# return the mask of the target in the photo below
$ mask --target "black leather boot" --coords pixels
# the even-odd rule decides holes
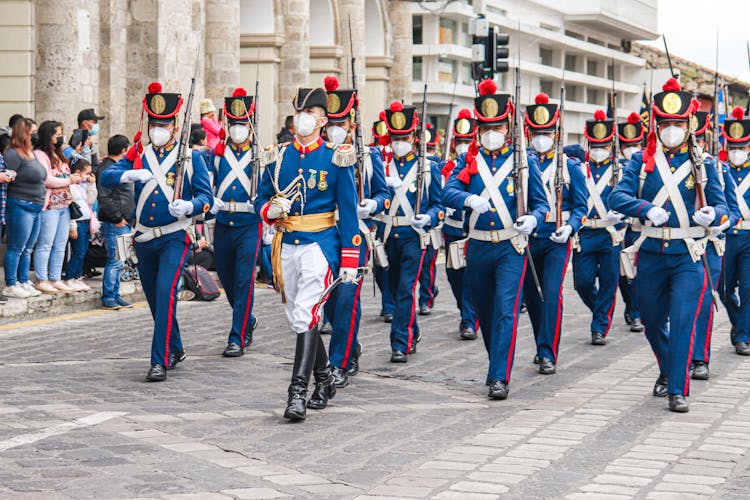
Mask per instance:
[[[315,389],[307,404],[307,408],[319,410],[323,409],[327,406],[328,400],[333,398],[336,393],[336,386],[332,371],[332,367],[329,363],[325,345],[319,332],[315,331],[317,340],[315,362],[313,372],[315,380]]]
[[[356,376],[359,372],[359,359],[361,355],[362,349],[362,345],[358,343],[357,347],[355,349],[352,353],[350,357],[349,364],[347,370],[347,374],[350,376]]]
[[[319,334],[316,329],[309,331],[297,334],[294,364],[291,383],[288,389],[288,403],[283,417],[293,421],[305,420],[306,415],[306,406],[307,388],[315,360],[317,343]]]

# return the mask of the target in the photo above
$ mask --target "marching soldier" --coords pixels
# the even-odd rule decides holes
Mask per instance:
[[[262,221],[256,214],[251,200],[257,188],[257,173],[251,145],[256,138],[251,136],[250,121],[255,109],[254,99],[241,88],[236,88],[231,97],[225,97],[223,114],[227,122],[228,138],[225,131],[220,132],[221,141],[215,148],[211,165],[216,196],[211,212],[216,214],[214,245],[216,270],[233,311],[231,328],[227,345],[223,352],[224,357],[240,357],[252,342],[252,335],[257,325],[257,320],[253,315],[255,269],[261,247]]]
[[[445,203],[457,211],[468,209],[468,243],[466,247],[466,279],[477,314],[489,360],[487,380],[489,398],[502,400],[507,398],[514,355],[518,318],[520,311],[526,262],[527,237],[545,218],[549,210],[536,160],[532,157],[527,158],[528,170],[523,168],[523,161],[516,165],[514,161],[514,151],[508,140],[514,109],[510,94],[496,94],[497,88],[492,79],[479,83],[479,97],[475,98],[475,113],[478,127],[479,145],[474,138],[467,152],[459,157],[444,192]],[[526,215],[518,213],[518,192],[523,198],[522,208],[528,206]],[[519,158],[527,153],[521,149]],[[453,245],[465,243],[457,241]]]
[[[329,294],[328,288],[333,282],[335,273],[344,283],[355,283],[358,278],[359,247],[363,241],[358,228],[356,189],[352,167],[357,160],[353,145],[325,143],[319,134],[327,122],[327,95],[324,89],[300,88],[293,101],[295,132],[294,141],[270,149],[264,153],[265,169],[254,205],[257,213],[269,224],[273,224],[278,231],[274,238],[272,254],[274,285],[281,294],[290,328],[296,335],[295,359],[284,417],[294,421],[306,419],[306,408],[323,409],[336,390],[325,346],[319,331],[323,305]],[[306,402],[309,377],[314,372],[316,389]],[[338,228],[335,220],[337,208],[339,217]]]
[[[429,315],[434,305],[434,301],[439,292],[436,281],[436,263],[442,238],[440,235],[442,224],[437,227],[433,227],[430,232],[430,243],[425,250],[425,255],[420,276],[419,299],[419,315]],[[440,166],[442,162],[441,158],[436,154],[437,142],[438,138],[431,124],[426,122],[426,152],[428,160]]]
[[[348,386],[348,377],[357,375],[359,368],[359,358],[363,349],[357,338],[361,314],[360,296],[362,285],[362,279],[358,283],[342,283],[332,294],[325,307],[328,317],[332,319],[332,335],[329,347],[330,361],[333,367],[333,376],[337,387],[342,388]],[[363,196],[357,208],[359,233],[361,237],[358,267],[362,268],[367,265],[370,255],[369,248],[375,246],[375,225],[371,217],[390,207],[390,195],[385,182],[385,173],[379,150],[369,147],[363,154],[363,169],[355,168],[355,179]],[[326,132],[328,139],[335,144],[353,144],[356,132],[355,117],[358,105],[358,97],[356,89],[338,90],[339,81],[334,76],[325,77],[325,87],[328,93],[328,121]]]
[[[460,240],[466,240],[468,233],[465,217],[465,209],[446,208],[446,215],[443,227],[444,239],[446,254],[446,275],[461,316],[459,327],[459,337],[464,340],[476,340],[478,324],[475,310],[471,300],[471,292],[468,283],[464,282],[465,271],[464,262],[460,262],[460,256],[464,254],[464,249],[459,247],[460,252],[455,260],[448,254],[452,244]],[[468,109],[461,109],[453,123],[453,151],[455,158],[447,161],[441,170],[446,186],[457,162],[463,154],[467,152],[470,144],[475,140],[476,130],[476,123]]]
[[[618,159],[621,168],[625,167],[634,154],[641,151],[645,130],[643,123],[638,113],[632,112],[625,122],[618,123],[618,134],[621,155]],[[635,280],[628,278],[623,271],[619,279],[619,288],[625,304],[624,318],[631,332],[643,332],[643,325],[641,321],[640,309],[638,304],[637,291]],[[639,235],[633,224],[627,223],[624,238],[624,244],[626,248],[632,246]]]
[[[391,363],[406,363],[408,354],[416,353],[416,343],[421,339],[416,318],[417,303],[417,287],[424,258],[429,229],[436,226],[443,218],[441,199],[441,180],[438,166],[424,158],[424,162],[430,168],[419,172],[422,162],[415,152],[417,140],[415,134],[420,120],[414,106],[404,106],[399,102],[393,102],[386,111],[387,125],[393,154],[386,166],[386,181],[391,191],[391,206],[383,217],[383,224],[379,230],[379,236],[385,244],[389,263],[387,280],[395,305],[390,337],[392,350]],[[420,187],[418,181],[421,176],[423,181]],[[421,197],[416,192],[422,187]],[[420,197],[421,204],[416,206]]]
[[[188,232],[192,223],[192,217],[203,214],[210,209],[213,199],[207,168],[200,154],[193,152],[185,160],[181,199],[174,199],[175,184],[180,178],[177,161],[180,149],[188,144],[178,144],[176,116],[184,102],[180,94],[163,92],[160,83],[150,83],[142,106],[148,117],[147,134],[151,143],[144,149],[141,142],[141,122],[132,147],[119,162],[101,173],[101,185],[112,189],[121,183],[135,182],[136,220],[134,243],[141,283],[154,321],[154,328],[151,352],[151,366],[146,377],[146,381],[162,381],[166,379],[166,370],[173,368],[186,357],[176,317],[177,288],[191,242]]]
[[[619,179],[619,163],[616,169],[613,160],[616,156],[613,150],[613,139],[616,132],[614,119],[607,119],[605,111],[597,110],[594,115],[594,119],[586,121],[584,136],[588,143],[588,162],[580,165],[588,194],[587,207],[587,217],[581,230],[578,234],[578,244],[573,256],[573,268],[575,288],[583,302],[592,312],[591,331],[591,345],[605,345],[615,306],[620,271],[619,260],[620,243],[622,239],[621,231],[623,215],[608,209],[607,197]]]
[[[669,409],[676,412],[688,412],[689,372],[696,322],[711,277],[700,261],[704,246],[700,240],[711,226],[720,225],[728,219],[729,212],[716,169],[711,161],[704,164],[700,151],[691,138],[690,118],[699,106],[674,78],[670,78],[661,92],[654,95],[652,109],[655,122],[648,136],[646,149],[632,157],[620,182],[610,194],[609,201],[612,209],[641,221],[641,233],[634,245],[638,251],[638,273],[636,278],[645,333],[659,364],[660,374],[652,391],[655,396],[669,396]]]
[[[538,226],[529,239],[529,246],[542,288],[543,302],[540,297],[530,272],[525,273],[524,296],[536,340],[538,369],[540,374],[552,374],[556,372],[557,355],[562,328],[563,300],[562,288],[571,252],[571,237],[580,229],[587,212],[587,196],[585,182],[578,159],[558,157],[555,146],[557,141],[563,140],[559,131],[560,110],[558,106],[550,103],[547,94],[539,94],[535,99],[536,106],[527,106],[525,124],[532,147],[539,157],[540,170],[550,213],[546,221]],[[562,182],[562,198],[560,227],[556,230],[556,184]]]

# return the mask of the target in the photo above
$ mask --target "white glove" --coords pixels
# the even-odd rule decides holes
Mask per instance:
[[[360,203],[357,208],[357,212],[359,219],[366,219],[370,217],[374,213],[377,208],[377,204],[375,200],[369,199],[363,199]]]
[[[221,199],[214,197],[213,204],[209,211],[210,211],[211,214],[216,215],[225,205],[223,201]]]
[[[669,216],[663,208],[659,207],[654,207],[648,210],[646,215],[648,219],[652,222],[654,226],[661,226],[669,220]]]
[[[169,204],[168,209],[169,212],[173,217],[178,218],[184,216],[186,217],[192,214],[193,210],[193,205],[191,202],[184,200],[180,199],[176,200]]]
[[[386,177],[386,184],[389,188],[393,188],[394,190],[399,189],[402,185],[403,184],[401,179],[397,177],[387,176]]]
[[[342,282],[347,283],[354,283],[357,281],[358,273],[358,269],[354,268],[342,267],[340,270],[339,276],[342,280]]]
[[[515,228],[520,234],[525,235],[529,235],[535,229],[537,225],[537,221],[535,217],[530,215],[524,215],[520,216],[516,222]]]
[[[702,226],[707,227],[711,225],[715,219],[716,215],[715,209],[709,205],[698,210],[694,213],[692,218],[697,224]]]
[[[153,175],[151,171],[146,169],[140,169],[136,170],[132,169],[126,171],[122,174],[120,179],[120,183],[133,182],[145,183],[152,179]]]
[[[606,219],[611,222],[618,223],[622,221],[624,217],[624,215],[618,212],[613,210],[609,210],[606,215]]]
[[[555,232],[550,235],[550,240],[556,243],[561,244],[566,243],[569,239],[573,230],[572,226],[566,224],[562,226]]]
[[[473,194],[466,198],[465,202],[465,206],[480,214],[482,214],[490,210],[491,206],[489,200],[477,195]]]
[[[248,213],[253,214],[255,214],[255,209],[254,205],[251,201],[247,201],[248,211]]]
[[[425,214],[421,214],[413,217],[410,222],[411,226],[417,230],[421,230],[427,225],[431,222],[430,216]]]
[[[292,201],[286,198],[278,196],[274,198],[269,202],[270,206],[267,212],[268,219],[276,219],[288,213],[292,205]]]

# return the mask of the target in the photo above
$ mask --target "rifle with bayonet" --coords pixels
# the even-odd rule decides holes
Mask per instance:
[[[178,153],[175,165],[175,180],[173,201],[178,200],[182,198],[182,190],[184,182],[185,164],[187,160],[187,155],[192,153],[189,144],[189,138],[191,126],[191,111],[194,98],[195,88],[195,75],[191,80],[190,90],[186,104],[178,149]]]
[[[454,86],[453,91],[449,105],[448,118],[448,123],[445,135],[444,142],[443,161],[447,162],[450,158],[451,141],[451,137],[453,130],[452,115],[456,93],[456,90],[458,77],[457,75],[454,81]]]
[[[416,176],[416,197],[414,212],[415,217],[420,214],[425,182],[425,175],[430,175],[429,169],[429,165],[426,160],[427,152],[427,97],[427,81],[424,86],[421,109],[421,118],[418,136],[418,168]],[[428,169],[426,173],[424,169]]]
[[[356,59],[354,54],[352,33],[351,26],[351,17],[348,18],[349,28],[350,49],[351,57],[351,71],[352,87],[355,93],[357,104],[355,104],[355,112],[354,119],[355,123],[354,138],[357,170],[359,174],[358,191],[358,197],[360,202],[365,199],[365,173],[364,162],[365,148],[362,134],[361,115],[358,103],[359,98],[357,82],[356,65]]]
[[[252,128],[253,136],[252,149],[254,161],[252,167],[251,184],[250,201],[254,201],[255,199],[260,178],[260,148],[258,132],[259,128],[258,121],[259,110],[258,109],[259,85],[259,73],[260,51],[260,47],[258,47],[258,53],[256,63],[256,74],[255,91],[253,101],[254,110],[252,118],[249,122]]]
[[[615,62],[613,57],[612,62],[612,83],[611,104],[613,123],[613,133],[611,158],[612,160],[612,175],[610,184],[613,189],[617,184],[620,178],[621,168],[619,160],[620,147],[617,118],[617,94],[615,88]]]
[[[555,178],[554,186],[556,199],[555,214],[555,227],[556,231],[562,227],[563,223],[563,202],[564,180],[564,166],[565,156],[563,147],[564,127],[564,116],[565,86],[562,82],[560,92],[560,100],[558,126],[557,134]]]

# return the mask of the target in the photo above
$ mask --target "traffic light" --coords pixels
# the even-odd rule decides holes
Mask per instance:
[[[509,35],[495,31],[495,28],[489,26],[486,19],[481,17],[472,21],[472,78],[475,80],[481,80],[487,78],[493,78],[496,73],[503,73],[509,71],[509,65],[508,61],[509,53]]]
[[[509,71],[509,65],[508,61],[509,53],[509,34],[495,32],[493,29],[494,41],[493,46],[496,48],[492,60],[494,67],[494,71],[498,73],[504,73]]]

